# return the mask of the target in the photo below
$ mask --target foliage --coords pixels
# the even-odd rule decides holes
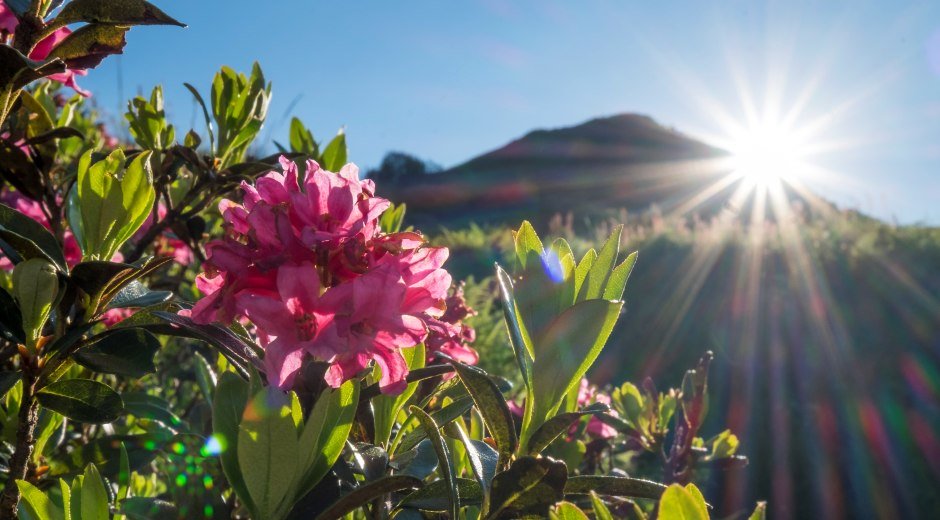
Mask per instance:
[[[256,63],[248,75],[224,67],[214,76],[207,102],[198,89],[187,84],[205,117],[205,129],[187,131],[181,143],[166,116],[162,87],[131,101],[125,116],[133,143],[119,143],[100,126],[79,95],[64,101],[54,81],[76,87],[65,71],[81,72],[120,48],[130,25],[179,23],[143,0],[70,1],[48,19],[60,2],[6,2],[19,24],[8,45],[2,45],[3,114],[0,223],[3,277],[0,293],[0,417],[5,475],[0,518],[364,518],[450,518],[584,517],[709,515],[695,485],[701,466],[716,460],[744,462],[730,430],[706,441],[697,436],[707,410],[708,356],[666,395],[625,383],[608,395],[585,380],[623,311],[623,294],[638,255],[620,255],[621,228],[579,257],[563,238],[544,245],[528,221],[504,240],[512,249],[481,284],[455,285],[443,264],[449,253],[405,225],[405,209],[377,196],[374,179],[361,180],[348,159],[344,131],[322,146],[299,120],[292,120],[288,147],[277,157],[253,157],[251,150],[265,122],[272,89]],[[40,60],[30,53],[46,36],[86,21]],[[652,453],[664,456],[659,470],[625,473],[632,460]],[[488,371],[501,358],[515,367],[501,378]],[[483,345],[493,357],[481,359],[472,345]]]

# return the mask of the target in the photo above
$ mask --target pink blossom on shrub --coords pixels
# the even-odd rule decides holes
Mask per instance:
[[[579,407],[584,407],[594,403],[599,403],[610,405],[611,400],[609,396],[599,392],[595,386],[591,384],[586,378],[582,378],[579,390],[578,403]],[[596,416],[591,416],[586,429],[586,433],[591,437],[597,439],[609,439],[617,436],[617,431],[611,426],[603,422]],[[608,413],[616,416],[617,412],[611,409]]]
[[[182,240],[173,235],[171,231],[165,231],[155,239],[153,244],[155,256],[172,256],[177,263],[184,266],[191,264],[194,258],[192,251],[186,243]],[[153,213],[151,212],[138,230],[131,239],[138,242],[153,224]],[[157,204],[157,218],[162,221],[165,217],[167,212],[166,206],[161,202]]]
[[[451,293],[445,300],[446,309],[440,318],[428,318],[426,322],[428,329],[428,335],[425,342],[429,362],[433,359],[434,353],[441,352],[458,361],[469,364],[476,364],[479,358],[478,353],[469,346],[475,339],[475,332],[473,328],[463,323],[464,318],[476,314],[465,302],[462,284],[451,288]]]
[[[66,27],[61,27],[35,45],[28,56],[31,60],[44,61],[56,46],[64,40],[72,31]],[[86,76],[88,71],[79,69],[67,69],[63,72],[47,76],[47,78],[61,83],[71,88],[84,97],[90,97],[91,93],[79,87],[76,82],[76,76]],[[14,33],[19,22],[14,12],[0,1],[0,31],[9,35]]]
[[[375,363],[382,371],[380,386],[383,392],[394,393],[403,389],[408,370],[400,350],[425,341],[429,328],[439,327],[445,312],[451,277],[442,266],[448,255],[447,249],[428,247],[420,234],[410,232],[390,234],[381,232],[378,219],[390,202],[374,195],[374,182],[358,179],[358,169],[350,163],[335,174],[321,169],[315,161],[308,161],[302,182],[296,164],[282,157],[282,172],[272,171],[251,184],[242,183],[243,203],[223,200],[219,207],[224,220],[225,237],[208,244],[204,273],[197,278],[197,286],[205,296],[192,308],[191,317],[199,323],[227,322],[247,317],[255,324],[262,339],[269,382],[283,388],[290,387],[305,355],[330,364],[324,380],[334,388]]]

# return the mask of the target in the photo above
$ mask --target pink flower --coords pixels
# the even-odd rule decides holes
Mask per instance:
[[[109,328],[119,323],[125,319],[133,315],[135,311],[129,308],[115,308],[104,312],[101,316],[102,322]]]
[[[191,264],[194,258],[192,251],[184,241],[178,238],[168,229],[155,239],[153,244],[154,252],[157,256],[172,256],[177,263],[185,266]],[[153,224],[153,213],[151,212],[131,240],[140,241]],[[157,218],[162,221],[165,217],[167,212],[166,206],[160,201],[157,206]]]
[[[204,272],[196,281],[204,297],[192,308],[192,318],[199,323],[226,322],[246,317],[253,322],[263,343],[268,380],[282,389],[290,387],[305,357],[330,363],[324,380],[334,388],[375,364],[381,371],[380,386],[383,392],[394,393],[404,388],[408,369],[400,350],[424,342],[430,329],[450,327],[441,321],[451,277],[442,266],[448,255],[447,249],[426,247],[422,236],[416,233],[382,234],[377,220],[390,203],[374,195],[373,181],[358,179],[358,168],[349,164],[336,173],[322,170],[316,162],[308,161],[302,183],[296,164],[282,157],[282,172],[269,172],[253,184],[242,183],[243,203],[224,200],[219,206],[225,225],[225,238],[208,243]],[[469,336],[462,329],[447,329],[447,334]]]
[[[582,378],[579,389],[578,404],[581,408],[594,403],[600,403],[609,405],[611,401],[610,397],[605,394],[599,393],[595,386],[590,384],[586,378]],[[605,423],[595,416],[591,416],[586,429],[586,433],[591,437],[597,439],[608,439],[616,437],[617,433],[616,429]],[[608,413],[616,416],[617,412],[611,409]]]
[[[463,323],[462,320],[476,313],[466,304],[463,294],[463,285],[451,287],[451,294],[445,300],[446,309],[440,318],[427,318],[428,336],[425,341],[428,357],[428,361],[432,361],[435,352],[441,352],[458,361],[468,364],[476,364],[479,359],[478,353],[469,346],[475,339],[475,332],[473,328]]]
[[[71,30],[66,27],[62,27],[36,44],[27,57],[33,60],[44,61],[58,44],[71,34]],[[57,81],[71,88],[84,97],[90,97],[91,93],[80,88],[74,78],[79,75],[83,76],[88,74],[86,70],[66,69],[64,72],[47,76],[52,80]],[[0,31],[6,35],[14,34],[19,21],[14,12],[0,1]]]

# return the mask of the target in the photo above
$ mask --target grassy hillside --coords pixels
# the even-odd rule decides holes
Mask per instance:
[[[683,370],[707,349],[716,352],[709,417],[716,428],[724,424],[737,431],[752,462],[747,470],[711,482],[713,496],[724,497],[719,511],[730,513],[760,498],[771,499],[771,510],[786,517],[915,517],[940,506],[931,483],[938,479],[936,431],[940,431],[940,356],[940,271],[940,229],[889,226],[847,211],[824,220],[797,217],[779,223],[747,227],[733,221],[689,224],[680,219],[644,218],[627,226],[623,247],[641,251],[627,291],[627,308],[591,378],[602,383],[653,377],[661,387],[678,384]],[[486,286],[493,260],[509,264],[509,228],[472,228],[442,233],[435,240],[452,248],[452,268],[458,276],[472,275]],[[489,370],[506,372],[511,360],[492,306],[477,323],[483,327],[482,360]],[[557,221],[548,234],[566,236],[582,250],[608,233],[611,225],[599,223],[593,236],[580,235]],[[477,305],[485,304],[485,296],[477,296]]]
[[[382,195],[408,203],[408,221],[426,230],[440,229],[434,241],[451,248],[450,269],[460,277],[474,277],[467,294],[482,311],[476,319],[482,363],[491,371],[508,373],[512,362],[490,284],[493,262],[510,264],[510,229],[529,218],[542,234],[567,237],[582,252],[605,238],[616,223],[626,223],[622,247],[641,251],[628,289],[626,310],[591,378],[602,384],[653,377],[661,388],[678,384],[684,371],[706,350],[714,350],[710,426],[728,425],[739,434],[752,462],[747,470],[710,482],[710,497],[721,496],[719,511],[728,515],[759,499],[770,499],[771,517],[917,518],[940,507],[932,482],[940,477],[940,228],[892,226],[850,211],[841,211],[795,184],[738,191],[743,184],[729,176],[729,156],[642,116],[623,115],[589,121],[574,127],[533,132],[507,145],[444,172],[402,176],[381,185]]]

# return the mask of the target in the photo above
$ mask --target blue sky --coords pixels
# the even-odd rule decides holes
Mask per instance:
[[[525,1],[437,2],[321,2],[306,0],[155,0],[156,4],[190,28],[140,27],[130,32],[124,56],[107,60],[81,83],[95,92],[95,102],[113,118],[128,98],[163,83],[170,112],[178,126],[202,128],[190,95],[181,86],[186,80],[206,91],[216,69],[223,64],[245,71],[257,59],[274,85],[274,97],[264,138],[285,140],[289,115],[299,115],[321,140],[346,127],[353,160],[363,167],[376,165],[387,150],[403,150],[450,167],[536,128],[565,126],[619,112],[640,112],[689,134],[710,140],[724,136],[728,122],[792,111],[794,130],[810,129],[811,161],[820,171],[804,181],[838,204],[904,223],[940,223],[940,1],[773,2],[734,1],[588,2]]]

